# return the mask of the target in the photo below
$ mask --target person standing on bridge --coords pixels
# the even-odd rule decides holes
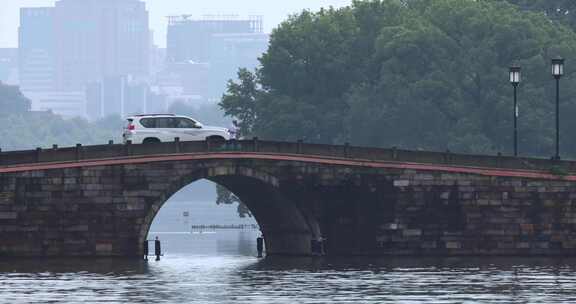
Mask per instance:
[[[230,136],[231,134],[231,138],[235,140],[239,140],[240,138],[240,131],[239,124],[237,120],[233,120],[232,125],[229,130]]]

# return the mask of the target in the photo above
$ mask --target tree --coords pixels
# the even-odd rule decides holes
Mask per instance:
[[[239,82],[229,81],[227,85],[227,91],[223,96],[219,106],[224,110],[225,115],[235,117],[238,121],[241,134],[246,135],[252,134],[257,117],[257,110],[258,104],[264,94],[258,87],[256,75],[246,69],[240,68],[237,75]]]
[[[567,57],[576,52],[576,33],[547,14],[532,11],[504,1],[474,0],[374,0],[369,1],[354,1],[350,7],[312,12],[306,11],[291,17],[272,32],[270,47],[260,60],[261,65],[248,82],[242,81],[235,87],[230,87],[221,105],[229,116],[239,117],[238,113],[250,113],[252,133],[261,137],[288,140],[303,138],[311,142],[330,143],[350,142],[354,144],[387,147],[394,146],[410,149],[441,150],[449,149],[456,152],[487,153],[511,151],[512,121],[511,85],[507,82],[508,66],[515,62],[523,67],[524,80],[520,88],[520,110],[521,152],[549,157],[553,143],[553,83],[549,71],[550,58],[558,55]],[[576,103],[572,86],[563,86],[562,113],[576,113]],[[550,6],[552,11],[572,12],[572,4],[567,2],[560,6]],[[572,67],[568,66],[563,82],[568,83],[574,78]],[[562,123],[564,135],[568,133],[575,122]],[[572,155],[576,155],[576,144],[564,145]],[[245,100],[233,104],[224,100]],[[243,95],[237,92],[251,92]]]
[[[23,113],[29,111],[31,107],[31,101],[22,95],[22,94],[17,86],[11,86],[0,83],[0,115],[5,115],[19,113]]]
[[[217,198],[216,205],[227,205],[238,204],[237,209],[238,214],[241,218],[250,217],[252,216],[247,206],[243,203],[242,203],[240,199],[230,191],[224,187],[220,185],[216,185]]]

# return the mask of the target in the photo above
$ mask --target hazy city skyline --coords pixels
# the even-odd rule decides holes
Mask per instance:
[[[220,0],[215,0],[203,2],[186,0],[144,0],[150,15],[150,27],[154,32],[154,43],[164,48],[166,43],[167,15],[191,14],[193,18],[208,14],[233,14],[241,16],[256,15],[264,15],[264,32],[269,32],[289,15],[305,9],[317,10],[322,7],[340,7],[350,4],[352,0],[295,0],[288,2],[279,3],[263,0],[246,0],[242,1]],[[32,7],[53,6],[57,0],[2,0],[2,9],[0,9],[0,48],[13,48],[18,47],[19,8],[24,7]]]

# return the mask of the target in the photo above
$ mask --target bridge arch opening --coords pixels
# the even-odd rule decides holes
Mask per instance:
[[[233,255],[252,256],[256,254],[256,239],[260,234],[260,229],[257,223],[246,206],[240,202],[233,194],[222,187],[208,180],[203,179],[194,182],[184,187],[167,200],[154,218],[148,234],[147,240],[154,240],[157,236],[161,240],[163,252],[172,256],[178,255],[227,256]],[[153,249],[153,244],[149,242],[149,249]]]
[[[311,240],[320,237],[319,224],[295,203],[282,193],[278,180],[274,177],[250,168],[235,167],[220,167],[183,174],[170,181],[163,193],[151,205],[143,221],[139,235],[139,240],[142,245],[147,238],[154,219],[169,199],[182,189],[199,180],[208,180],[229,190],[241,200],[247,207],[257,223],[264,238],[267,255],[311,255]],[[215,203],[213,208],[218,208]]]

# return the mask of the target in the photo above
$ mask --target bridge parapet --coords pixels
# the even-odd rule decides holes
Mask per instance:
[[[73,162],[85,160],[91,160],[178,154],[203,153],[251,152],[265,154],[292,154],[316,156],[345,159],[353,159],[378,162],[391,162],[437,164],[453,166],[478,167],[544,171],[560,175],[576,171],[576,161],[552,160],[537,158],[523,158],[499,155],[497,156],[461,154],[448,152],[417,151],[403,150],[394,148],[388,149],[342,145],[313,144],[297,142],[261,141],[256,138],[251,140],[220,142],[199,141],[183,142],[179,141],[149,144],[114,144],[57,148],[20,151],[0,152],[0,166],[11,166],[27,164],[59,162]]]

